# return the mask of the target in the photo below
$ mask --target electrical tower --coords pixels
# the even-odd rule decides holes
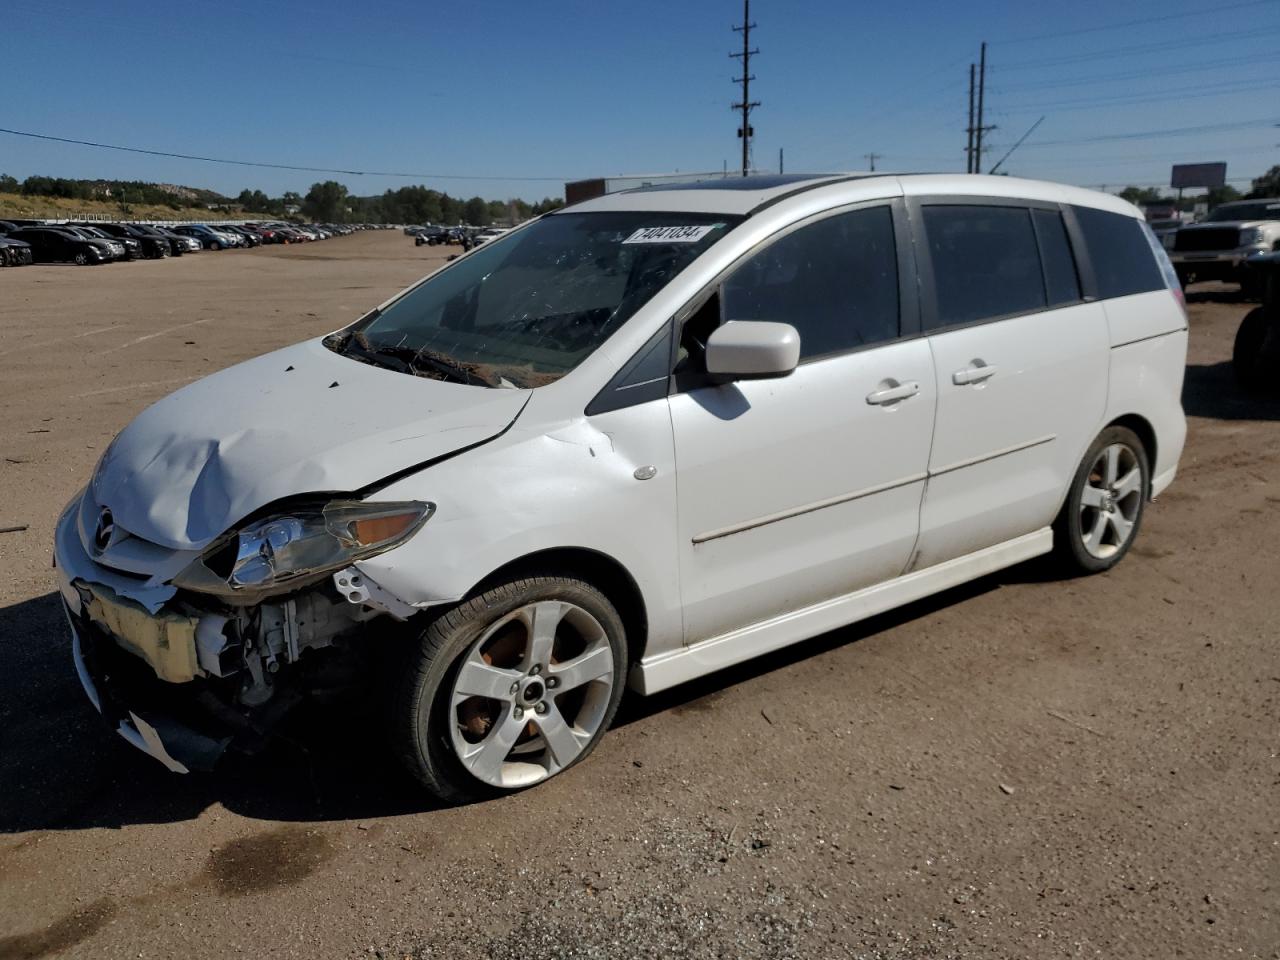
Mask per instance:
[[[988,132],[997,129],[996,125],[984,125],[985,93],[986,53],[987,45],[984,41],[981,45],[980,61],[977,68],[976,89],[977,106],[975,114],[975,66],[970,63],[969,74],[969,121],[966,130],[968,138],[966,149],[968,173],[981,173],[982,157],[987,148],[983,145],[984,135]]]
[[[741,125],[738,131],[738,135],[742,141],[742,176],[747,176],[750,169],[750,142],[754,132],[750,122],[751,111],[756,107],[760,106],[760,102],[750,100],[749,91],[749,83],[756,78],[750,74],[749,65],[751,56],[758,54],[759,50],[750,48],[750,31],[757,26],[750,19],[750,0],[744,0],[744,13],[742,26],[733,26],[734,31],[742,34],[743,44],[741,52],[730,53],[730,58],[742,58],[742,76],[732,81],[742,85],[742,100],[732,105],[732,109],[741,111]]]
[[[873,152],[862,155],[869,160],[869,168],[870,172],[874,172],[876,168],[875,165],[877,159],[882,159],[883,155]]]

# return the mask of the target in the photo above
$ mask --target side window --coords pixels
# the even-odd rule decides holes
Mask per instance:
[[[723,315],[726,320],[758,320],[791,323],[801,335],[801,360],[844,351],[898,337],[900,332],[897,252],[890,206],[877,206],[839,214],[801,228],[768,245],[736,269],[722,286]]]
[[[1074,213],[1084,237],[1095,278],[1098,298],[1112,298],[1162,289],[1166,285],[1163,276],[1143,229],[1143,223],[1135,218],[1098,209],[1076,206]]]
[[[933,327],[942,327],[1042,309],[1047,305],[1045,281],[1029,208],[958,204],[923,206],[923,219],[934,275],[937,309]]]
[[[1032,214],[1041,253],[1048,296],[1048,305],[1052,307],[1081,301],[1081,292],[1076,265],[1065,226],[1060,213],[1051,210],[1035,209]]]

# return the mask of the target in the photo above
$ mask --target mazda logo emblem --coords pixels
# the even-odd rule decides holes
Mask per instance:
[[[94,547],[100,554],[110,544],[114,529],[114,522],[111,512],[108,508],[104,508],[99,517],[94,536]]]

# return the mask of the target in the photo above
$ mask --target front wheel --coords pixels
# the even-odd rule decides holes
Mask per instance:
[[[413,645],[393,699],[391,723],[406,767],[435,795],[449,803],[468,802],[532,786],[567,769],[591,752],[613,718],[622,695],[627,661],[625,630],[613,604],[592,585],[571,577],[547,576],[516,580],[496,586],[438,616]]]
[[[82,251],[75,254],[73,260],[76,265],[87,265],[89,262],[89,256],[84,252]]]
[[[1125,427],[1109,427],[1096,438],[1079,466],[1054,529],[1054,547],[1061,562],[1074,572],[1093,573],[1108,570],[1117,564],[1129,550],[1139,530],[1150,488],[1150,466],[1145,448],[1135,433]]]
[[[222,249],[222,245],[219,241],[215,241],[210,244],[210,249],[217,251]]]

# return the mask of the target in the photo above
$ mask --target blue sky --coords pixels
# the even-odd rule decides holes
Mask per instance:
[[[0,127],[175,152],[294,165],[431,174],[417,177],[334,176],[360,195],[419,181],[457,195],[494,197],[559,195],[566,177],[732,168],[738,163],[732,25],[741,19],[741,0],[596,0],[364,0],[184,0],[43,0],[6,6],[0,40],[5,95],[0,100]],[[988,0],[884,3],[754,1],[751,8],[760,55],[752,61],[756,167],[773,170],[784,147],[787,171],[865,169],[867,152],[880,153],[879,169],[962,171],[968,64],[988,40],[988,122],[996,123],[988,167],[1042,114],[1045,122],[1004,167],[1011,173],[1095,186],[1167,183],[1172,162],[1226,160],[1229,178],[1251,178],[1280,159],[1280,1],[1090,0],[1051,4]],[[324,175],[141,156],[0,135],[0,173],[161,180],[237,193],[244,187],[301,192]],[[1140,138],[1133,135],[1211,126],[1217,129]]]

